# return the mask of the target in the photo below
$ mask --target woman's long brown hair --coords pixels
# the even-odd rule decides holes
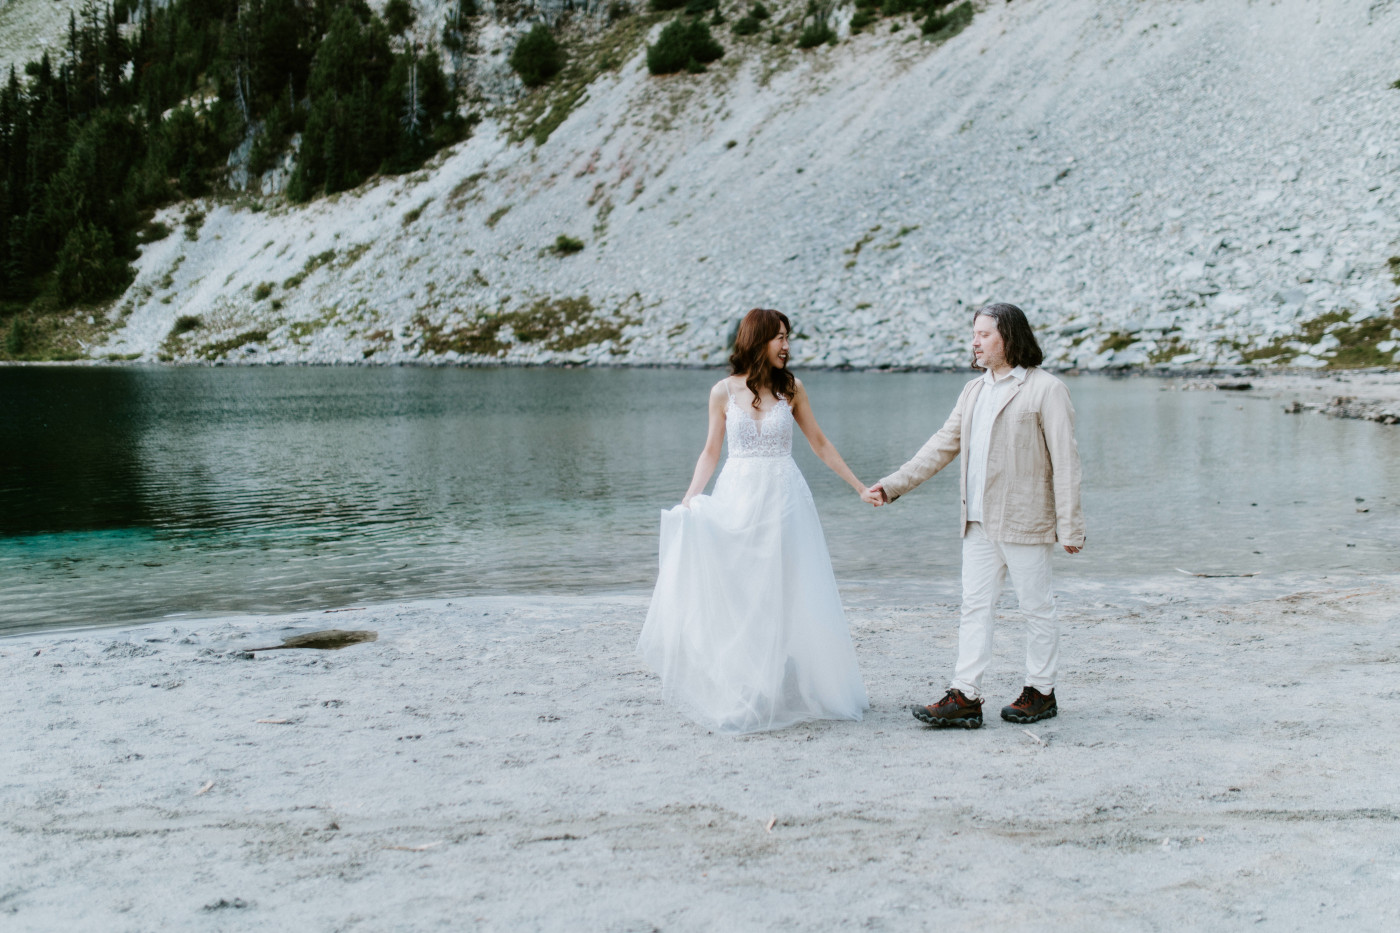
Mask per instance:
[[[756,308],[749,311],[739,326],[730,358],[731,375],[746,375],[746,385],[753,395],[753,408],[760,409],[760,389],[766,387],[775,397],[790,400],[795,396],[796,379],[787,368],[776,369],[769,364],[766,350],[767,344],[785,328],[791,336],[791,325],[787,316],[778,310]]]

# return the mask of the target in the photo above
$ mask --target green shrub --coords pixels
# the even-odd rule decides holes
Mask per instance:
[[[944,13],[930,12],[923,24],[922,31],[925,36],[940,39],[946,39],[958,34],[973,20],[974,11],[970,0],[964,0],[964,2]]]
[[[6,336],[4,347],[6,356],[13,359],[18,358],[26,353],[33,337],[33,328],[27,319],[17,316],[11,320]]]
[[[129,284],[132,276],[126,263],[116,255],[113,239],[109,232],[90,223],[83,222],[69,231],[59,252],[54,274],[60,302],[65,305],[86,301],[95,301],[115,297]]]
[[[197,329],[202,326],[203,322],[201,317],[197,315],[181,315],[175,320],[170,333],[173,336],[178,336]]]
[[[536,87],[545,83],[562,69],[564,61],[562,49],[550,30],[544,24],[536,24],[527,34],[518,41],[509,58],[509,64],[527,87]]]
[[[701,66],[720,59],[724,53],[723,47],[716,41],[705,23],[698,19],[687,22],[676,18],[663,29],[656,44],[647,46],[647,66],[650,73],[656,75],[675,73],[687,68],[692,61]]]
[[[652,10],[659,12],[664,12],[683,8],[687,4],[688,0],[650,0],[650,6]]]
[[[878,5],[885,16],[894,16],[907,13],[912,13],[920,15],[930,15],[942,9],[950,4],[953,0],[882,0]]]
[[[415,21],[416,15],[408,0],[388,0],[384,8],[383,17],[391,35],[402,35]]]
[[[163,222],[151,221],[142,226],[136,235],[136,243],[146,244],[164,239],[170,234],[171,228]]]
[[[816,19],[803,29],[797,40],[797,47],[803,49],[809,49],[828,42],[835,42],[836,34],[824,19]]]
[[[836,34],[829,24],[836,0],[808,0],[804,22],[808,23],[799,34],[797,46],[802,49],[809,49],[823,43],[836,44]]]
[[[627,3],[620,0],[614,0],[608,5],[607,12],[608,23],[611,24],[632,15],[633,11],[632,7]]]
[[[761,21],[770,18],[770,13],[766,7],[760,2],[755,2],[752,7],[748,15],[756,20]]]
[[[743,36],[756,35],[760,28],[759,21],[749,15],[736,20],[730,31],[737,35]]]
[[[877,21],[877,15],[868,9],[858,9],[850,21],[850,27],[853,32],[859,31],[872,23]]]
[[[293,134],[305,128],[305,110],[293,106],[288,109],[279,100],[269,111],[261,129],[256,136],[249,155],[248,172],[255,179],[275,166],[280,157],[287,148]]]
[[[554,245],[551,249],[558,255],[570,255],[585,249],[584,241],[562,234],[557,237]]]
[[[688,0],[684,8],[685,15],[698,16],[706,12],[713,10],[717,12],[719,8],[718,0]]]
[[[259,301],[264,300],[270,296],[274,288],[273,284],[269,282],[263,282],[256,286],[253,292],[254,300]]]

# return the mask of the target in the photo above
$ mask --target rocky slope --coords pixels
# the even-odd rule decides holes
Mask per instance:
[[[782,307],[795,318],[800,366],[961,366],[970,309],[990,299],[1021,303],[1045,336],[1047,355],[1060,367],[1387,364],[1400,346],[1390,257],[1400,251],[1397,201],[1400,5],[1388,0],[1023,0],[986,3],[966,30],[943,44],[920,40],[916,24],[893,19],[809,52],[716,28],[729,53],[706,74],[649,77],[638,45],[609,47],[625,63],[595,80],[578,101],[558,85],[488,118],[470,138],[420,172],[294,208],[260,194],[171,209],[163,219],[178,232],[145,248],[135,283],[109,311],[114,327],[92,357],[258,362],[459,361],[522,363],[699,364],[719,362],[733,321],[752,305]],[[510,140],[547,105],[541,125],[568,112],[542,143]],[[485,34],[484,60],[509,50],[509,30]],[[576,253],[553,248],[562,234],[583,243]]]

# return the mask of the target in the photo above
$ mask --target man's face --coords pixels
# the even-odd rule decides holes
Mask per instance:
[[[994,371],[1005,366],[1005,347],[998,330],[996,320],[989,316],[979,314],[975,319],[972,345],[975,359],[981,367]]]

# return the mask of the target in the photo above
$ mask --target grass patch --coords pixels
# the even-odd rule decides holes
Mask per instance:
[[[572,298],[540,299],[524,309],[485,316],[450,329],[445,324],[436,324],[421,315],[414,322],[422,334],[422,352],[436,354],[455,352],[466,355],[498,356],[515,342],[540,345],[549,350],[570,351],[609,341],[621,341],[623,328],[638,321],[626,316],[600,317],[587,295]],[[514,340],[502,339],[513,335]]]
[[[168,289],[174,286],[174,276],[185,259],[185,255],[181,253],[175,260],[170,268],[163,276],[157,286],[161,289]]]
[[[493,229],[497,224],[511,209],[511,205],[506,205],[492,212],[486,220],[487,227]]]
[[[371,247],[372,243],[368,242],[356,244],[346,250],[341,256],[337,264],[337,268],[347,268],[357,262]]]
[[[418,220],[432,199],[429,198],[416,207],[406,212],[403,216],[401,222],[401,226],[406,228]]]
[[[289,290],[297,288],[307,277],[318,269],[332,262],[336,256],[336,251],[332,249],[315,255],[307,259],[301,271],[283,281],[283,288]]]
[[[877,225],[870,229],[858,239],[852,247],[844,250],[844,253],[851,256],[852,260],[846,264],[848,268],[855,264],[855,260],[859,255],[863,248],[875,239],[875,235],[882,229],[882,225]]]
[[[262,282],[257,285],[253,292],[253,300],[260,301],[264,300],[270,296],[274,288],[274,284],[267,282]]]
[[[196,351],[196,355],[207,360],[214,360],[224,357],[230,352],[251,343],[261,343],[267,340],[268,334],[267,330],[251,330],[221,341],[213,342],[202,346]]]
[[[1149,362],[1153,364],[1160,364],[1167,363],[1176,357],[1190,352],[1190,348],[1185,344],[1177,334],[1170,334],[1158,342],[1155,350],[1149,354]]]
[[[1137,341],[1136,337],[1133,333],[1127,332],[1113,331],[1101,342],[1098,353],[1103,353],[1109,350],[1120,351],[1125,349]]]
[[[31,310],[17,312],[5,319],[0,318],[0,360],[17,361],[69,361],[87,358],[86,347],[98,341],[108,328],[103,318],[89,314],[89,309],[60,312],[47,312]]]
[[[1340,344],[1323,354],[1328,369],[1353,369],[1395,365],[1393,353],[1377,349],[1376,344],[1393,339],[1392,332],[1400,329],[1400,313],[1363,319],[1352,323],[1349,312],[1339,311],[1325,314],[1302,324],[1297,334],[1280,337],[1263,347],[1242,352],[1242,360],[1247,363],[1268,360],[1284,365],[1307,351],[1291,344],[1314,345],[1327,334],[1336,338]]]
[[[478,184],[485,176],[485,172],[477,172],[468,176],[458,183],[449,193],[447,200],[448,206],[454,209],[460,209],[466,203],[479,199],[479,193],[475,190]]]
[[[314,320],[293,322],[288,327],[288,338],[294,342],[299,342],[309,336],[323,329],[337,318],[335,308],[324,309],[322,314]]]
[[[183,225],[185,229],[185,238],[190,241],[196,241],[198,238],[199,230],[203,223],[206,215],[203,211],[193,210],[183,218]]]

